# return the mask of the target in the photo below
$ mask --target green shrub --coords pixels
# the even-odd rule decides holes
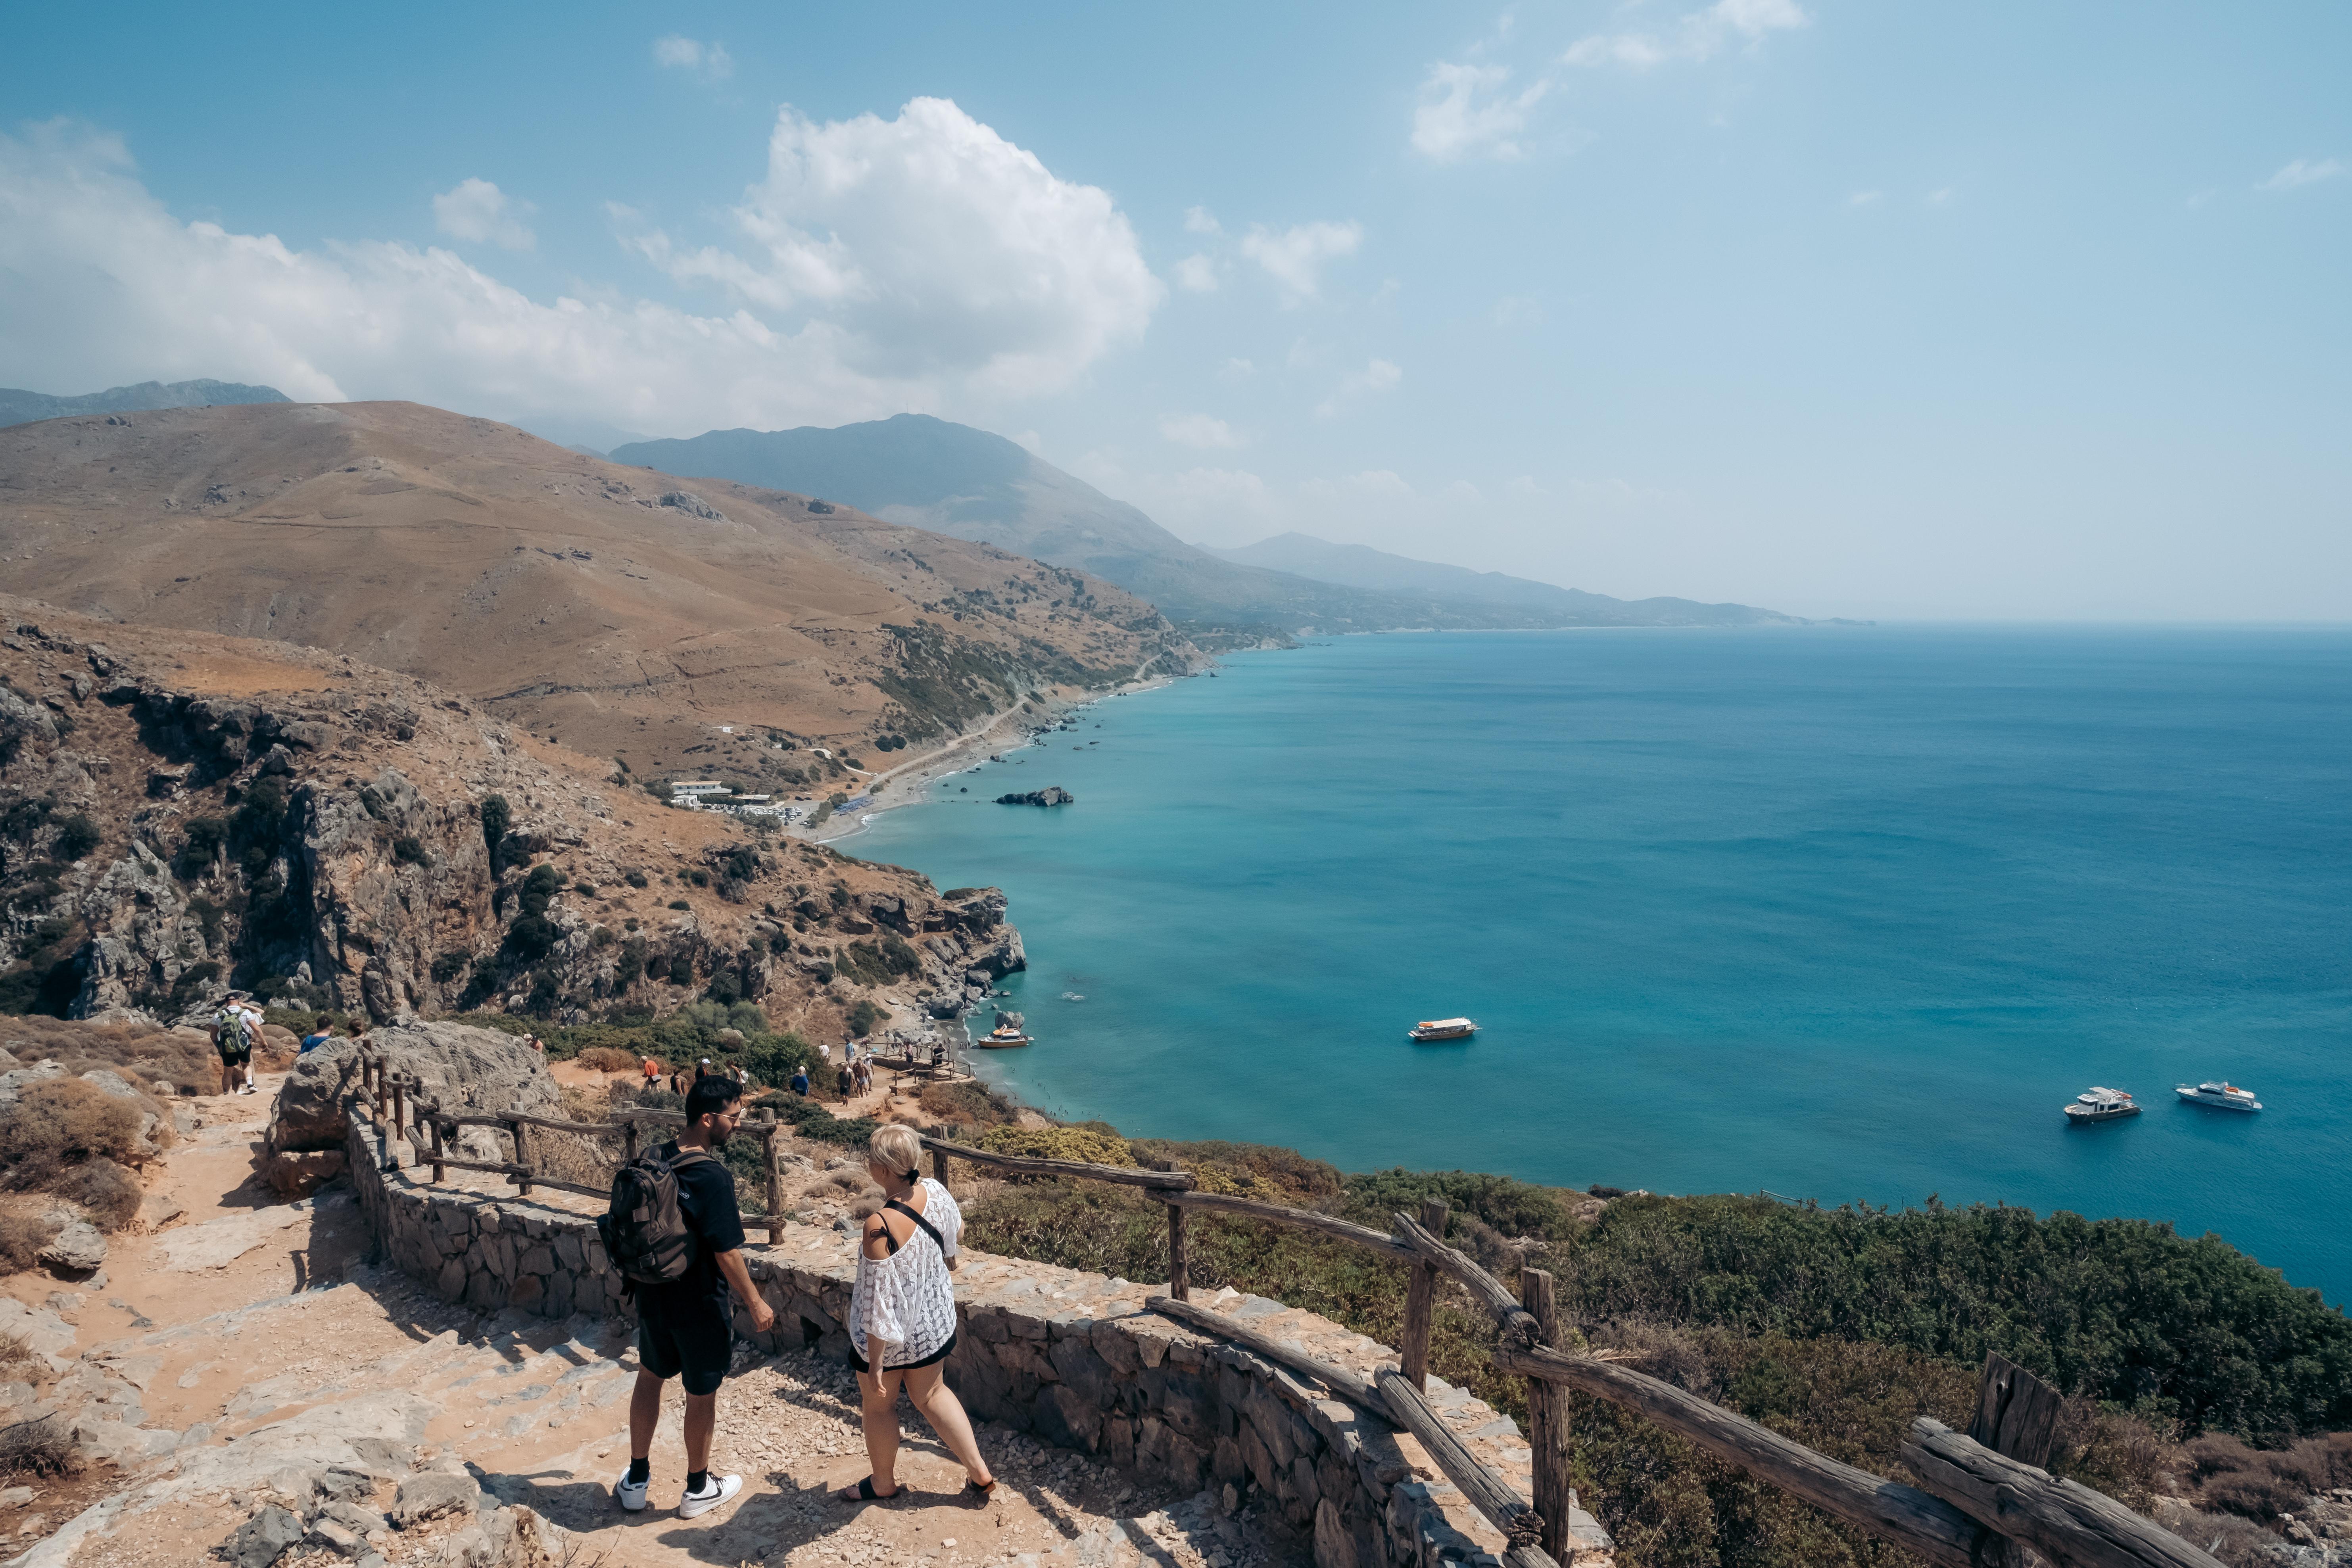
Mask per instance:
[[[1529,1236],[1554,1241],[1568,1239],[1577,1228],[1572,1214],[1552,1191],[1511,1178],[1468,1172],[1415,1172],[1399,1168],[1346,1178],[1346,1209],[1351,1218],[1386,1231],[1393,1212],[1415,1213],[1423,1197],[1444,1197],[1454,1215],[1471,1215],[1503,1237]]]
[[[502,869],[500,862],[503,842],[511,820],[510,807],[502,795],[491,795],[480,803],[478,813],[491,874],[496,877]]]
[[[400,836],[394,840],[393,848],[394,860],[399,863],[422,865],[427,862],[428,857],[421,840],[413,836]]]
[[[888,1021],[891,1016],[888,1010],[878,1005],[869,999],[860,998],[848,1011],[846,1017],[847,1026],[853,1037],[863,1037],[871,1034],[877,1026]]]
[[[625,874],[624,880],[630,888],[642,889],[648,886],[648,880],[642,871],[633,869]]]
[[[100,847],[102,836],[95,821],[85,813],[75,813],[58,819],[54,851],[58,858],[68,862],[79,861]]]

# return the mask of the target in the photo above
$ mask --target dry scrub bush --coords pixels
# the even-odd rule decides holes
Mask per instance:
[[[973,1139],[971,1146],[990,1152],[1021,1156],[1119,1166],[1134,1166],[1127,1142],[1115,1133],[1084,1126],[1066,1126],[1037,1129],[1003,1125],[987,1130]]]
[[[7,1212],[0,1214],[0,1273],[16,1273],[32,1268],[37,1262],[39,1254],[62,1227],[38,1215]]]
[[[79,1468],[68,1424],[62,1415],[55,1413],[36,1419],[0,1426],[0,1479],[12,1479],[21,1476],[48,1476],[63,1474]]]
[[[1319,1206],[1342,1193],[1342,1177],[1334,1166],[1283,1147],[1221,1141],[1176,1142],[1158,1139],[1132,1140],[1129,1146],[1135,1163],[1154,1169],[1181,1169],[1194,1173],[1200,1190],[1240,1194],[1293,1205]]]
[[[1017,1110],[1007,1099],[971,1079],[953,1079],[925,1084],[919,1101],[922,1110],[936,1121],[958,1128],[987,1128],[1011,1124],[1017,1120]]]
[[[2198,1508],[2209,1513],[2225,1513],[2262,1521],[2273,1521],[2279,1514],[2303,1512],[2311,1495],[2352,1483],[2352,1433],[2338,1432],[2305,1439],[2284,1449],[2256,1449],[2230,1436],[2207,1433],[2184,1445],[2179,1452]]]
[[[33,1381],[47,1369],[30,1348],[24,1336],[16,1334],[0,1334],[0,1381]]]
[[[642,1060],[633,1052],[614,1047],[596,1046],[583,1050],[576,1058],[582,1066],[592,1070],[608,1073],[636,1072],[642,1069]]]
[[[2278,1537],[2242,1517],[2227,1514],[2214,1514],[2188,1510],[2169,1526],[2172,1532],[2232,1568],[2272,1568],[2277,1560],[2271,1553],[2281,1544]]]
[[[137,1175],[112,1160],[100,1156],[62,1169],[46,1184],[48,1192],[81,1206],[97,1227],[105,1232],[120,1231],[137,1216],[144,1194]]]
[[[177,1089],[205,1088],[217,1083],[218,1061],[207,1037],[199,1031],[121,1023],[95,1023],[37,1016],[0,1017],[0,1045],[27,1063],[46,1058],[56,1060],[70,1077],[100,1068],[112,1069],[142,1089],[166,1082]]]

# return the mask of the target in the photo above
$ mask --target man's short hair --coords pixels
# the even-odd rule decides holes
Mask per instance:
[[[698,1123],[703,1115],[722,1112],[741,1098],[741,1086],[729,1079],[714,1075],[697,1080],[686,1096],[685,1113],[690,1125]]]

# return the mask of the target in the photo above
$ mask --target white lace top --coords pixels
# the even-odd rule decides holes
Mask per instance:
[[[875,1367],[908,1366],[935,1355],[953,1336],[957,1324],[951,1280],[945,1260],[958,1252],[962,1215],[948,1189],[928,1177],[919,1183],[925,1200],[920,1205],[908,1202],[940,1236],[945,1253],[919,1226],[896,1252],[879,1260],[868,1257],[859,1236],[857,1268],[850,1309],[849,1335],[860,1357]],[[867,1347],[879,1341],[880,1356]]]

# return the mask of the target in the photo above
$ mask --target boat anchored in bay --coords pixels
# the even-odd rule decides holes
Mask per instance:
[[[2251,1090],[2222,1081],[2210,1081],[2192,1086],[2176,1085],[2176,1093],[2185,1102],[2237,1111],[2254,1112],[2263,1110],[2262,1104]]]
[[[1466,1016],[1430,1021],[1421,1021],[1409,1033],[1409,1038],[1417,1043],[1432,1043],[1468,1039],[1477,1032],[1478,1026]]]
[[[1034,1041],[1023,1029],[1023,1016],[1019,1013],[999,1010],[996,1014],[996,1026],[992,1032],[979,1037],[972,1043],[979,1048],[997,1049],[1025,1047]]]
[[[2077,1123],[2096,1122],[2121,1119],[2139,1114],[2143,1109],[2127,1091],[2093,1087],[2076,1097],[2075,1100],[2065,1105],[2063,1110],[2070,1121]]]

